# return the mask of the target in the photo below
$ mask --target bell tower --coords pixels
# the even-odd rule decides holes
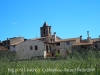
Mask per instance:
[[[48,26],[48,25],[45,21],[42,27],[40,27],[40,31],[41,37],[43,37],[51,35],[51,26]]]

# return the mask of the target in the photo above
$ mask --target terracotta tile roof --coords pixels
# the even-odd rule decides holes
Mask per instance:
[[[99,40],[91,40],[94,42],[99,42]]]
[[[55,44],[55,42],[45,42],[43,43],[51,44]]]
[[[53,36],[45,36],[45,37],[34,38],[31,40],[38,40],[44,38],[48,38],[49,37],[49,38]]]
[[[100,41],[93,41],[93,43],[100,43]]]
[[[100,38],[99,38],[90,39],[93,41],[94,42],[100,41]]]
[[[78,38],[72,38],[70,39],[58,40],[55,42],[65,42],[70,41],[74,41]]]
[[[92,42],[88,43],[77,43],[72,45],[72,46],[83,45],[90,45],[94,43]]]
[[[8,49],[2,46],[0,46],[0,51],[8,51]]]
[[[77,38],[67,38],[62,40],[68,40],[73,39],[77,40],[75,39],[79,39],[79,37],[75,37]]]
[[[51,35],[49,36],[41,37],[37,38],[33,38],[33,40],[37,40],[45,38],[51,38],[55,35]],[[57,39],[61,39],[61,38],[57,36],[56,35]]]
[[[79,38],[74,38],[62,39],[57,36],[55,37],[59,38],[59,40],[57,39],[58,40],[54,43],[59,42],[63,42],[70,41],[74,41]],[[53,35],[52,36],[48,36],[37,38],[31,39],[34,40],[39,40],[43,38],[49,38],[47,37],[51,38]]]

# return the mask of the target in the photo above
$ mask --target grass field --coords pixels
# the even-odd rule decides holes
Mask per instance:
[[[66,59],[53,59],[55,60],[48,59],[36,60],[32,59],[34,60],[29,60],[17,61],[16,59],[12,61],[9,61],[9,60],[5,58],[1,58],[0,61],[0,75],[100,75],[100,53],[99,51],[95,52],[91,51],[87,53],[84,53],[82,56],[77,53],[74,55],[73,56],[69,55],[68,55]]]

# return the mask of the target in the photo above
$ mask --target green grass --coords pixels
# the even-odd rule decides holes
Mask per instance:
[[[0,75],[100,75],[100,54],[99,50],[98,52],[94,52],[90,51],[81,55],[77,53],[73,55],[68,55],[66,59],[50,60],[51,59],[45,60],[30,60],[16,61],[18,60],[9,61],[8,59],[2,58],[0,60]]]

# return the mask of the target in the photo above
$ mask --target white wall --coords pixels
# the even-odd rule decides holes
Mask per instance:
[[[29,59],[33,56],[45,56],[44,53],[43,48],[44,50],[44,42],[37,40],[28,40],[24,42],[17,45],[16,44],[16,49],[17,55],[19,59]],[[35,45],[39,46],[38,47],[38,50],[35,50]],[[30,46],[34,47],[33,48],[33,50],[30,50]]]
[[[15,47],[11,46],[10,45],[10,50],[15,51]]]
[[[60,50],[65,49],[66,49],[71,52],[72,52],[72,44],[75,44],[77,42],[75,41],[70,41],[70,45],[67,45],[66,42],[60,42],[60,46],[57,46],[55,43],[55,48],[58,49],[62,49]]]
[[[55,46],[56,49],[64,48],[64,42],[57,42],[61,44],[59,45],[58,47],[56,42]]]
[[[80,43],[80,38],[77,38],[76,41],[76,43]]]

